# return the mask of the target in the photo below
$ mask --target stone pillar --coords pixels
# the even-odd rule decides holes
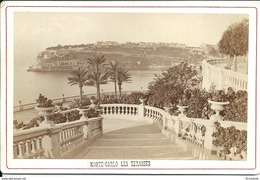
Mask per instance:
[[[22,101],[19,101],[19,111],[22,111],[23,109]]]
[[[144,110],[145,103],[145,99],[139,99],[141,103],[139,106],[138,111],[138,115],[141,121],[142,120],[143,120],[145,116],[145,108]]]
[[[48,158],[57,159],[61,158],[60,149],[60,137],[59,133],[63,130],[62,129],[61,127],[54,127],[49,129],[48,136],[44,136],[42,140],[42,144],[44,151],[44,156]]]
[[[176,133],[178,137],[182,137],[181,136],[182,122],[180,117],[177,118],[179,119],[175,121],[174,130]]]
[[[217,148],[213,145],[212,141],[214,140],[214,136],[213,138],[212,135],[215,131],[214,121],[209,121],[209,123],[206,127],[205,138],[204,144],[204,148],[208,149],[210,151],[211,155],[216,155],[217,153]]]
[[[166,116],[164,113],[163,118],[163,128],[169,128],[169,121],[173,120],[172,119],[170,114],[170,110],[173,108],[170,107],[164,107],[164,108],[167,113]]]
[[[62,94],[62,103],[65,103],[66,101],[65,96],[64,98],[64,94]]]

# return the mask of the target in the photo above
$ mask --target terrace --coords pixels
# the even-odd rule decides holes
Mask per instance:
[[[212,144],[215,119],[208,120],[195,118],[189,118],[182,113],[178,116],[169,115],[168,109],[164,110],[145,105],[143,102],[139,105],[119,104],[102,104],[103,112],[99,117],[56,124],[53,126],[44,125],[25,130],[14,130],[14,158],[52,158],[57,159],[61,158],[102,159],[197,159],[221,159],[218,149]],[[234,126],[239,130],[247,130],[247,123],[220,121],[219,121],[224,128]],[[245,160],[246,156],[243,151],[241,156],[234,153],[225,158],[236,160]],[[72,109],[60,113],[67,114],[78,109]]]
[[[40,158],[63,159],[158,159],[184,159],[217,160],[225,159],[232,160],[246,160],[247,156],[244,150],[237,154],[236,147],[230,147],[228,155],[222,156],[223,149],[215,146],[213,142],[216,138],[212,135],[217,132],[216,125],[216,121],[224,128],[235,128],[237,132],[247,131],[247,123],[243,122],[236,122],[227,120],[223,121],[223,117],[219,113],[223,108],[224,104],[211,102],[211,107],[216,113],[208,119],[196,118],[190,118],[185,115],[185,110],[189,107],[178,107],[180,114],[176,115],[171,114],[169,108],[161,109],[147,105],[144,99],[140,99],[140,104],[101,104],[102,111],[97,117],[89,118],[82,118],[72,122],[67,121],[59,124],[52,124],[48,121],[30,129],[20,130],[14,129],[13,152],[14,159],[35,159]],[[247,76],[239,76],[235,73],[212,65],[225,62],[225,60],[217,59],[203,61],[203,77],[211,77],[203,80],[204,88],[214,82],[219,90],[228,86],[243,90],[247,89]],[[14,118],[21,119],[27,119],[37,113],[33,108],[37,105],[33,103],[32,104],[22,105],[14,107]],[[52,100],[56,103],[60,102],[65,103],[69,102],[76,97],[63,97],[63,98]],[[59,112],[68,118],[68,113],[77,112],[77,108]],[[220,72],[222,78],[214,79],[213,76],[218,77]]]

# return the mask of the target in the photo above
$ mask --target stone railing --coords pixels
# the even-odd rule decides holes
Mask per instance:
[[[78,120],[73,122],[69,122],[58,124],[54,126],[43,126],[35,127],[30,129],[18,131],[14,130],[13,151],[13,156],[16,160],[18,158],[22,159],[29,158],[27,159],[50,158],[58,159],[61,158],[72,158],[78,152],[83,148],[92,142],[97,138],[103,134],[102,119],[101,117],[97,117],[86,120]]]
[[[168,119],[172,118],[167,113],[167,112],[161,109],[149,106],[144,105],[144,100],[141,100],[142,103],[140,105],[130,104],[101,104],[102,110],[102,117],[107,118],[107,117],[111,118],[128,119],[139,121],[148,121],[152,123],[156,124],[161,128],[165,127],[166,126],[166,122],[170,124],[172,122],[168,122]]]
[[[215,85],[217,89],[226,89],[230,87],[234,88],[234,90],[247,90],[248,82],[248,75],[244,74],[230,70],[215,66],[215,64],[218,64],[227,62],[227,59],[208,59],[210,60],[205,60],[202,62],[202,66],[203,72],[202,70],[203,80],[202,87],[208,90],[213,83]],[[242,59],[241,62],[243,62]]]
[[[197,159],[212,159],[212,155],[217,155],[217,149],[213,144],[214,139],[212,135],[216,130],[215,123],[217,121],[225,128],[233,126],[240,130],[247,130],[247,123],[234,122],[228,121],[223,121],[221,115],[212,115],[209,120],[196,118],[188,118],[184,112],[187,106],[182,107],[178,106],[180,113],[177,117],[170,114],[170,108],[161,109],[145,105],[143,98],[140,105],[126,104],[101,104],[102,110],[101,117],[84,120],[80,120],[58,124],[52,127],[40,127],[14,132],[14,158],[69,158],[84,146],[99,137],[103,132],[102,119],[111,118],[129,119],[139,121],[145,121],[156,124],[160,128],[163,133],[186,151],[190,151]],[[76,110],[74,109],[62,112],[64,115]],[[235,159],[236,153],[229,155],[229,159]],[[243,161],[246,158],[242,158]]]
[[[18,112],[21,111],[34,109],[34,108],[39,104],[35,102],[35,103],[22,104],[21,100],[19,103],[19,105],[14,106],[13,109],[14,112]],[[62,98],[58,98],[52,99],[53,103],[53,104],[62,103],[68,103],[72,101],[77,98],[79,98],[79,95],[76,96],[72,96],[64,97],[64,94]],[[132,93],[133,92],[141,92],[139,91],[122,91],[122,95],[127,95]],[[114,92],[105,92],[103,93],[102,94],[102,95],[111,96],[115,95],[114,94]],[[83,95],[90,98],[92,96],[96,96],[95,92],[90,94]],[[146,92],[144,89],[142,92]]]
[[[213,115],[212,119],[188,118],[184,113],[184,109],[189,107],[183,108],[179,107],[181,113],[177,116],[170,115],[170,108],[165,108],[165,110],[145,105],[143,100],[140,101],[143,102],[139,105],[123,104],[106,104],[101,105],[103,108],[103,113],[102,115],[104,118],[109,117],[125,119],[131,118],[133,120],[142,121],[146,121],[157,125],[161,129],[163,134],[170,138],[174,141],[186,151],[191,151],[195,158],[202,159],[210,159],[214,158],[219,159],[211,156],[218,154],[217,149],[212,143],[214,139],[212,135],[216,130],[214,122],[218,121],[224,129],[225,128],[233,126],[240,130],[247,130],[247,123],[228,121],[223,121],[221,116]],[[236,154],[230,154],[231,159],[235,159]]]
[[[120,118],[120,116],[124,116],[125,118],[129,117],[132,118],[134,116],[139,116],[139,105],[129,104],[102,104],[100,105],[102,108],[102,115],[105,116],[114,116]]]
[[[193,153],[195,153],[197,158],[207,159],[209,158],[204,156],[209,156],[214,155],[219,154],[219,150],[223,148],[223,147],[216,148],[213,144],[214,137],[212,136],[214,132],[216,132],[215,122],[219,122],[221,127],[226,128],[233,126],[239,131],[243,130],[247,131],[247,123],[239,122],[227,121],[223,121],[223,117],[215,115],[212,115],[209,120],[205,119],[195,118],[188,118],[183,112],[183,110],[180,110],[181,114],[178,116],[171,116],[171,120],[173,121],[173,126],[167,125],[167,121],[165,126],[172,130],[177,137],[175,140],[177,145],[178,144],[185,147],[184,149],[187,150],[187,144],[192,144],[190,150]],[[239,154],[232,150],[237,148],[233,147],[230,150],[231,153],[227,155],[227,158],[234,160],[246,160],[246,153],[243,151]],[[199,152],[203,152],[201,155],[205,157],[199,157]],[[200,148],[195,148],[196,152],[191,148],[197,147],[196,146]]]
[[[158,127],[162,129],[165,128],[171,124],[171,118],[167,112],[161,109],[149,106],[144,106],[144,117],[149,120],[150,119],[151,119],[153,123],[158,125]]]

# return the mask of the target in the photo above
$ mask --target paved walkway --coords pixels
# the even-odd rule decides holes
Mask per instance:
[[[77,154],[75,158],[86,159],[156,159],[160,160],[167,159],[194,159],[190,154],[186,152],[180,147],[161,134],[161,130],[157,127],[155,125],[144,122],[140,122],[129,120],[122,120],[104,119],[104,133],[102,137],[98,139],[89,146],[83,149],[80,154]]]
[[[29,123],[30,121],[31,120],[36,117],[38,116],[38,112],[34,109],[30,109],[32,110],[27,110],[16,112],[14,114],[14,120],[17,120],[18,123],[23,122],[25,124]]]
[[[247,68],[245,63],[238,63],[237,68],[237,72],[244,74],[246,74],[247,70],[246,68]],[[227,63],[223,63],[221,64],[216,64],[217,67],[225,68],[226,65],[227,67]],[[231,70],[235,71],[234,70],[234,64],[231,68]]]

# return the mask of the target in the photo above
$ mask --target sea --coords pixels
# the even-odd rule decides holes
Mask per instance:
[[[22,104],[35,103],[40,93],[50,99],[62,98],[63,93],[65,97],[80,95],[79,94],[79,87],[75,85],[71,87],[68,83],[67,77],[69,77],[69,72],[27,72],[28,67],[14,67],[14,91],[13,102],[14,106],[19,105],[20,100]],[[157,70],[138,70],[134,71],[129,71],[132,77],[132,81],[129,83],[123,83],[122,87],[122,91],[138,91],[147,90],[149,83],[154,80],[155,74],[159,75],[163,71]],[[101,85],[101,92],[105,93],[106,92],[114,92],[114,82],[110,82],[105,85]],[[88,87],[83,87],[83,93],[86,94],[96,93],[96,88],[91,86],[86,86]]]

